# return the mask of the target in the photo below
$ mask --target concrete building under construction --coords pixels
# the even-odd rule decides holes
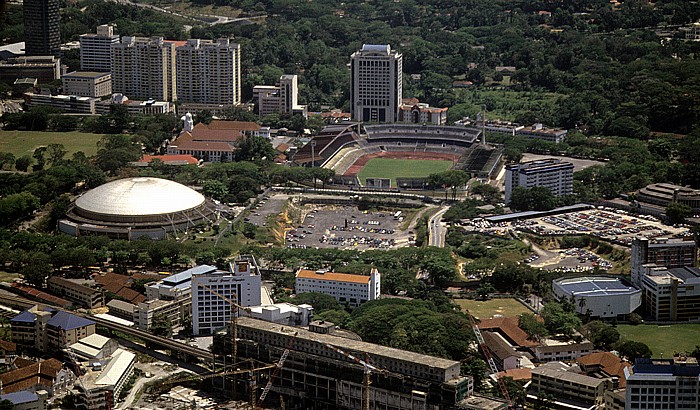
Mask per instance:
[[[277,363],[285,349],[289,349],[289,354],[277,378],[273,380],[272,392],[278,397],[283,396],[284,402],[295,408],[336,409],[361,409],[364,389],[364,366],[346,355],[339,353],[338,349],[377,368],[371,372],[370,399],[370,408],[439,410],[457,408],[458,403],[473,393],[473,378],[460,376],[460,362],[411,352],[337,336],[334,326],[312,326],[308,329],[292,327],[240,316],[237,321],[237,361],[250,359],[270,363]],[[215,335],[213,352],[232,352],[230,334],[223,329]],[[268,398],[270,404],[276,400]]]

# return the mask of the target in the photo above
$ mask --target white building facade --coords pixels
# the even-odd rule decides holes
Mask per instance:
[[[317,271],[305,270],[299,270],[296,275],[295,290],[297,294],[312,292],[316,292],[326,294],[332,296],[342,304],[347,304],[354,307],[358,306],[366,301],[379,299],[381,287],[381,276],[377,269],[373,268],[369,276],[365,275],[360,275],[337,273],[321,270]]]
[[[254,87],[253,94],[258,103],[258,112],[261,117],[267,115],[275,113],[296,114],[300,114],[306,117],[308,116],[307,107],[298,104],[298,75],[282,75],[278,83],[274,86],[266,86],[262,85]]]
[[[64,90],[64,94],[77,96],[98,98],[111,95],[112,89],[111,75],[109,72],[81,71],[62,75],[62,79]]]
[[[261,305],[261,276],[255,260],[252,256],[241,256],[231,264],[231,272],[219,271],[192,275],[192,315],[193,335],[206,335],[213,334],[215,330],[225,326],[231,320],[232,310],[232,305],[221,297],[227,298],[244,307]]]
[[[240,45],[233,43],[230,39],[224,38],[216,41],[195,39],[188,40],[186,44],[176,48],[175,57],[178,89],[177,96],[180,102],[190,103],[216,104],[226,106],[238,105],[241,101]]]
[[[589,314],[593,317],[612,318],[628,315],[641,306],[641,298],[642,292],[628,283],[624,283],[620,278],[599,277],[584,277],[564,278],[553,280],[553,294],[561,300],[568,300],[573,297],[575,310],[581,314]]]
[[[525,188],[531,188],[539,186],[544,187],[550,190],[554,196],[561,196],[573,194],[573,173],[574,167],[572,163],[562,161],[558,159],[547,159],[515,164],[507,164],[506,169],[505,194],[505,202],[509,203],[513,191],[516,187],[521,186]]]
[[[364,44],[361,49],[351,55],[351,93],[350,97],[352,119],[356,121],[369,122],[396,122],[398,118],[398,109],[402,102],[402,54],[391,49],[390,45],[374,45]]]
[[[97,27],[95,34],[84,34],[79,37],[80,47],[80,55],[81,71],[111,72],[111,46],[119,42],[119,36],[114,34],[112,25],[101,25]]]

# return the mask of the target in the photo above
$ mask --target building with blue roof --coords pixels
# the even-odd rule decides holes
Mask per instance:
[[[40,391],[36,393],[30,391],[24,390],[21,391],[0,395],[0,401],[7,400],[13,404],[15,410],[45,410],[45,402],[49,392],[44,391]]]
[[[621,317],[631,313],[641,306],[642,292],[623,279],[616,277],[594,276],[582,276],[584,277],[562,278],[553,280],[553,292],[557,298],[569,300],[573,296],[575,307],[578,313],[584,314],[588,312],[592,317],[611,318]]]
[[[696,358],[690,357],[676,357],[672,359],[649,359],[641,358],[637,359],[633,368],[625,370],[626,386],[625,410],[638,409],[698,409],[700,405],[700,367]]]
[[[23,346],[31,346],[40,351],[49,352],[59,351],[85,337],[95,333],[95,322],[65,311],[52,309],[43,309],[36,305],[12,318],[10,322],[14,342]]]

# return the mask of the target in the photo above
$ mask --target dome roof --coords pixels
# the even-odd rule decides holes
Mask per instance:
[[[104,184],[89,191],[78,198],[75,203],[77,208],[95,214],[127,216],[160,215],[179,212],[195,208],[204,204],[205,200],[204,196],[190,188],[176,182],[158,178],[146,177],[120,179]]]

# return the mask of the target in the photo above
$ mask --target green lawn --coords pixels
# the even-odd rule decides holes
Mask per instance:
[[[0,131],[0,152],[8,152],[13,154],[17,157],[27,154],[31,155],[34,150],[40,146],[45,146],[54,143],[63,144],[68,152],[68,156],[79,151],[83,151],[87,156],[94,155],[97,151],[97,143],[104,135],[79,132],[60,132],[24,131]]]
[[[456,103],[450,110],[472,116],[481,110],[482,103],[489,107],[487,115],[487,119],[498,119],[512,121],[520,115],[530,112],[541,113],[551,112],[556,109],[556,102],[558,98],[565,95],[562,94],[543,92],[484,89],[475,88],[473,89],[464,89],[456,90]],[[504,80],[509,77],[504,77]]]
[[[700,345],[700,324],[675,324],[671,325],[618,325],[617,328],[622,338],[644,343],[649,346],[653,353],[654,357],[659,358],[662,356],[665,358],[672,357],[674,353],[689,352],[693,351],[696,345]]]
[[[443,172],[449,170],[453,165],[452,161],[444,160],[417,160],[403,159],[373,158],[362,168],[358,174],[360,180],[364,185],[366,177],[385,178],[391,178],[391,187],[396,187],[396,177],[402,177],[415,178],[426,177],[431,174]]]
[[[495,315],[500,315],[505,317],[518,316],[523,313],[532,312],[515,299],[493,299],[485,301],[466,299],[456,299],[455,302],[464,310],[468,310],[470,314],[480,319],[487,319],[492,317]]]

